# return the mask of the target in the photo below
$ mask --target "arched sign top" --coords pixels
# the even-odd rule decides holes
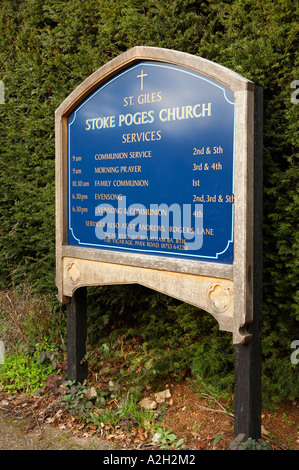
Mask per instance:
[[[122,70],[127,68],[138,61],[147,60],[153,60],[163,62],[188,68],[190,70],[198,71],[205,75],[222,83],[233,91],[239,91],[254,90],[254,83],[235,72],[221,65],[203,58],[186,53],[162,48],[143,46],[136,46],[113,59],[98,69],[82,82],[66,99],[56,110],[56,115],[67,115],[73,108],[96,88]]]
[[[203,308],[214,315],[222,329],[234,332],[234,342],[244,342],[248,336],[246,326],[252,319],[249,272],[252,268],[253,138],[254,83],[220,65],[182,52],[147,47],[135,47],[101,67],[76,88],[56,111],[57,274],[58,298],[67,301],[78,286],[86,285],[138,282]],[[236,318],[236,305],[239,312]]]

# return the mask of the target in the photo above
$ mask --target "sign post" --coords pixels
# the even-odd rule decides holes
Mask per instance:
[[[138,283],[194,305],[212,314],[222,330],[231,332],[236,349],[236,384],[237,408],[243,409],[241,388],[253,371],[253,357],[259,349],[260,326],[251,331],[260,308],[255,307],[256,271],[260,271],[261,259],[255,249],[255,240],[260,227],[254,212],[261,206],[255,195],[261,183],[254,169],[256,159],[262,160],[260,132],[254,116],[260,105],[259,93],[253,83],[228,69],[205,59],[180,52],[150,47],[136,47],[109,62],[85,80],[56,110],[56,207],[57,229],[56,255],[58,299],[68,304],[68,334],[70,339],[69,360],[73,379],[84,380],[86,369],[75,366],[84,358],[86,337],[86,301],[82,289],[88,286]],[[77,329],[79,320],[84,322]]]
[[[254,240],[253,247],[254,251],[253,268],[253,321],[249,327],[249,331],[252,336],[252,340],[247,344],[240,344],[235,346],[235,386],[234,401],[235,407],[234,414],[235,418],[234,423],[234,428],[235,436],[243,433],[247,437],[257,439],[261,437],[261,405],[262,401],[261,390],[261,371],[262,367],[261,336],[262,329],[261,325],[262,319],[262,263],[263,249],[262,245],[263,235],[262,230],[263,208],[263,96],[263,91],[261,87],[256,87],[255,92],[254,126]]]

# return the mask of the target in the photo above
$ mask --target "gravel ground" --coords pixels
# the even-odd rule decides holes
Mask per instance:
[[[71,435],[68,431],[56,429],[49,425],[45,425],[41,428],[36,428],[29,432],[25,432],[22,420],[17,420],[8,416],[0,411],[0,450],[112,450],[112,446],[108,443],[96,437],[84,438],[78,438]]]

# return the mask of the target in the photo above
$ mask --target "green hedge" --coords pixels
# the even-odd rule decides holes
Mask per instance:
[[[0,286],[5,287],[31,282],[37,291],[46,290],[55,293],[55,246],[54,111],[74,88],[103,64],[132,47],[142,45],[170,48],[201,56],[221,64],[239,73],[264,88],[264,267],[263,306],[264,323],[263,342],[265,375],[268,388],[281,395],[293,397],[299,392],[294,377],[298,369],[290,362],[291,342],[299,338],[298,323],[298,296],[295,289],[298,284],[298,194],[297,189],[298,167],[298,105],[291,102],[291,82],[299,79],[298,60],[298,4],[290,0],[261,1],[255,0],[209,0],[201,1],[181,0],[58,0],[2,0],[0,6],[0,78],[5,84],[5,104],[0,106],[0,202]],[[217,332],[212,330],[209,341],[216,341]],[[155,301],[153,293],[148,305]],[[104,310],[108,305],[99,303]],[[135,310],[139,311],[137,298]]]

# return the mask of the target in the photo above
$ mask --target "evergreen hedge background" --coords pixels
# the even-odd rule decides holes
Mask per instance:
[[[100,66],[131,47],[142,45],[170,48],[194,54],[219,63],[239,73],[264,88],[264,235],[263,338],[264,378],[267,390],[279,399],[298,396],[298,366],[291,363],[291,341],[299,340],[298,321],[298,230],[298,105],[291,102],[291,82],[299,79],[298,56],[298,4],[292,0],[207,0],[203,1],[181,0],[46,0],[0,0],[0,78],[5,84],[5,104],[0,106],[0,285],[4,288],[30,282],[38,292],[49,291],[55,298],[55,244],[54,111],[72,90]],[[172,330],[172,337],[183,338],[184,345],[193,343],[186,362],[194,373],[215,377],[221,373],[224,380],[233,370],[231,335],[220,334],[210,315],[199,315],[197,310],[143,289],[132,286],[115,289],[103,288],[89,294],[96,306],[91,321],[97,324],[126,322],[148,326],[143,332],[148,340],[156,331]],[[200,338],[195,351],[193,344]]]

